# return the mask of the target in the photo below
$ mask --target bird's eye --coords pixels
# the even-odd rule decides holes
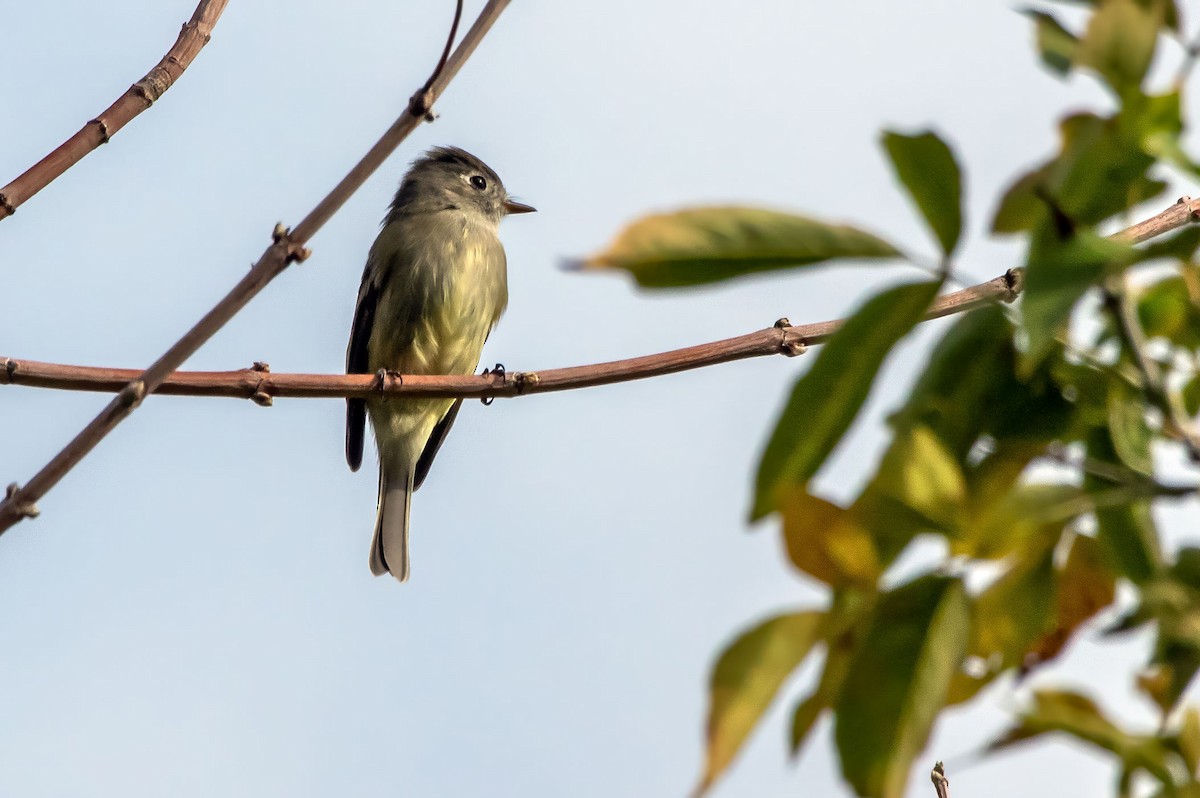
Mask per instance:
[[[487,189],[487,182],[485,178],[479,175],[475,175],[470,178],[470,182],[473,187],[481,191]]]

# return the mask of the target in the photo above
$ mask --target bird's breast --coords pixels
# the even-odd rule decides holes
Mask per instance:
[[[483,344],[507,304],[506,261],[493,225],[474,223],[460,214],[443,214],[451,218],[436,218],[406,235],[387,277],[379,311],[385,323],[375,325],[372,347],[378,367],[413,374],[471,374],[478,364]]]

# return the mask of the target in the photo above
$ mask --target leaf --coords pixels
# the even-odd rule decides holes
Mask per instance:
[[[1021,374],[1029,375],[1049,352],[1059,332],[1064,328],[1074,306],[1087,290],[1095,286],[1106,276],[1121,268],[1133,258],[1132,248],[1124,243],[1101,237],[1088,231],[1077,231],[1063,239],[1048,223],[1041,226],[1032,239],[1028,256],[1022,304],[1021,325],[1027,339],[1026,349],[1021,360]]]
[[[881,462],[879,474],[875,484],[880,491],[900,502],[942,530],[949,531],[956,528],[966,495],[966,487],[958,463],[928,427],[915,426],[897,435],[897,441]]]
[[[893,346],[922,318],[940,287],[940,281],[903,284],[884,291],[871,298],[840,327],[820,350],[811,368],[797,381],[767,444],[758,469],[751,520],[756,520],[779,508],[779,489],[786,487],[804,486],[817,471],[845,433],[869,393],[876,374]]]
[[[1041,638],[1031,652],[1031,660],[1039,665],[1058,656],[1074,634],[1082,625],[1115,601],[1116,580],[1100,546],[1093,537],[1075,536],[1066,562],[1057,576],[1057,589],[1056,616],[1054,628]]]
[[[855,585],[869,587],[874,585],[882,571],[870,534],[852,512],[798,488],[787,493],[781,507],[784,540],[789,559],[800,570],[834,587]]]
[[[1195,417],[1200,411],[1200,373],[1190,379],[1184,386],[1181,391],[1185,409],[1190,416]]]
[[[1053,538],[1048,546],[1044,544],[1023,561],[1019,561],[981,594],[976,600],[976,641],[971,652],[999,670],[1026,665],[1026,656],[1036,641],[1052,630],[1055,621],[1056,575],[1053,563]]]
[[[1150,123],[1145,116],[1152,110],[1147,106],[1108,118],[1086,113],[1074,114],[1064,119],[1060,126],[1061,148],[1055,158],[1019,178],[1004,194],[992,224],[993,231],[999,233],[1023,232],[1043,225],[1055,213],[1063,214],[1072,225],[1095,225],[1161,193],[1166,184],[1148,177],[1146,171],[1154,164],[1154,157],[1146,152],[1142,141]],[[1161,115],[1161,109],[1154,109],[1153,113]]]
[[[1119,96],[1124,97],[1138,90],[1153,58],[1159,30],[1163,23],[1162,3],[1154,3],[1146,6],[1132,0],[1104,0],[1093,15],[1078,48],[1077,63],[1093,68]]]
[[[721,654],[711,675],[710,702],[707,727],[707,761],[696,793],[703,793],[729,765],[760,718],[772,701],[782,683],[801,663],[820,639],[820,628],[826,614],[818,611],[807,611],[774,617],[744,633]]]
[[[605,250],[581,262],[584,270],[620,269],[629,272],[642,287],[655,288],[703,285],[755,273],[807,266],[835,259],[868,259],[893,258],[900,254],[894,247],[876,236],[848,226],[834,225],[795,215],[768,210],[737,207],[707,207],[647,216],[627,226]]]
[[[1185,349],[1200,349],[1200,298],[1193,297],[1185,278],[1179,274],[1159,281],[1143,289],[1138,298],[1138,316],[1147,339],[1163,338]],[[1187,231],[1200,236],[1200,228],[1191,228]]]
[[[1121,505],[1097,508],[1095,514],[1097,525],[1097,539],[1115,569],[1136,584],[1140,584],[1152,577],[1162,560],[1158,533],[1147,502],[1140,500]],[[1089,458],[1107,463],[1120,464],[1111,435],[1107,428],[1093,428],[1088,435],[1086,453]],[[1111,488],[1111,483],[1089,474],[1084,474],[1084,488],[1093,491],[1101,491]]]
[[[1120,729],[1105,716],[1091,699],[1075,692],[1048,690],[1039,690],[1034,692],[1034,704],[1022,714],[1017,724],[987,748],[991,753],[1050,732],[1062,732],[1115,754],[1129,770],[1144,768],[1166,783],[1173,781],[1166,760],[1166,752],[1160,740],[1130,734]]]
[[[940,243],[944,255],[949,258],[957,246],[962,230],[962,180],[959,167],[949,146],[938,135],[928,131],[909,136],[887,130],[882,138],[897,176],[908,190],[914,202]]]
[[[1200,767],[1200,710],[1195,706],[1189,706],[1184,711],[1178,735],[1179,746],[1181,754],[1187,766],[1189,774],[1195,775]]]
[[[1115,379],[1110,382],[1108,401],[1108,428],[1115,453],[1121,463],[1133,471],[1149,477],[1153,475],[1153,464],[1151,454],[1152,431],[1147,422],[1148,409],[1145,397],[1131,386],[1120,380]]]
[[[964,658],[971,633],[968,598],[961,582],[953,578],[930,575],[915,580],[885,595],[876,609],[875,618],[850,667],[836,707],[835,736],[844,776],[861,795],[896,798],[904,794],[909,767],[925,745],[935,720],[945,702],[949,686]]]
[[[793,757],[797,756],[806,737],[822,714],[836,703],[864,627],[870,622],[876,595],[873,591],[835,590],[833,603],[827,617],[826,648],[824,665],[817,685],[809,695],[798,703],[793,714],[789,750]]]
[[[1189,546],[1181,548],[1168,574],[1159,577],[1144,588],[1142,610],[1157,622],[1157,635],[1150,665],[1138,680],[1139,685],[1161,708],[1164,716],[1173,711],[1196,673],[1200,668],[1200,549]]]
[[[1054,17],[1049,14],[1032,9],[1023,9],[1022,12],[1034,20],[1036,25],[1037,46],[1043,63],[1060,76],[1065,76],[1070,70],[1077,55],[1079,41],[1077,37],[1062,27]]]
[[[977,506],[965,524],[961,538],[953,542],[951,550],[955,555],[986,559],[1004,557],[1023,549],[1034,547],[1033,540],[1049,537],[1056,539],[1063,526],[1071,519],[1092,510],[1094,505],[1085,491],[1074,485],[1032,482],[1018,484],[982,506]]]

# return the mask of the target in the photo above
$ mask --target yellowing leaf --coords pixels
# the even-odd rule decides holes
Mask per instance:
[[[1038,664],[1056,658],[1079,627],[1115,600],[1116,579],[1099,544],[1093,537],[1076,536],[1072,542],[1070,552],[1065,563],[1056,576],[1057,586],[1056,614],[1054,628],[1041,638],[1031,651],[1031,655]]]
[[[884,458],[875,485],[885,494],[895,499],[944,530],[952,530],[957,526],[960,510],[966,496],[966,488],[961,470],[953,455],[945,448],[929,428],[918,425],[898,434],[899,438]]]
[[[1126,96],[1139,88],[1152,60],[1159,30],[1163,23],[1163,3],[1151,3],[1148,7],[1133,0],[1104,0],[1093,15],[1079,46],[1077,57],[1079,63],[1090,67],[1100,74],[1118,95]]]
[[[707,730],[707,761],[696,793],[703,793],[728,766],[775,696],[782,683],[800,664],[819,640],[824,612],[808,611],[774,617],[744,633],[721,654],[712,672]]]
[[[829,224],[801,216],[761,209],[737,207],[707,207],[644,217],[625,228],[607,249],[581,262],[584,270],[618,269],[629,272],[642,287],[659,288],[708,284],[755,273],[806,266],[836,259],[875,259],[896,257],[901,253],[880,238],[850,226]]]
[[[881,571],[869,531],[862,526],[852,512],[801,489],[788,493],[782,505],[783,533],[787,553],[793,564],[802,571],[832,586],[839,587],[851,585],[873,586]]]

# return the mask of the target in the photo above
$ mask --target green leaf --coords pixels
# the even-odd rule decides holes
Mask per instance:
[[[989,746],[989,751],[1002,750],[1018,743],[1052,732],[1061,732],[1115,754],[1129,770],[1145,769],[1167,784],[1173,781],[1166,760],[1166,751],[1161,740],[1130,734],[1120,729],[1106,717],[1092,700],[1080,694],[1066,691],[1039,690],[1034,692],[1034,705],[1023,713],[1016,726]]]
[[[1196,774],[1200,767],[1200,710],[1195,706],[1189,706],[1184,711],[1178,736],[1180,750],[1190,774]]]
[[[959,167],[949,146],[938,135],[928,131],[911,136],[888,131],[883,135],[883,143],[890,157],[897,176],[908,190],[914,202],[940,243],[945,256],[949,258],[957,246],[962,230],[962,180]]]
[[[1181,392],[1184,405],[1186,411],[1190,416],[1195,417],[1200,411],[1200,373],[1190,379],[1184,386]]]
[[[707,758],[697,793],[703,793],[729,765],[756,724],[771,703],[782,683],[801,663],[820,639],[820,632],[825,612],[807,611],[774,617],[744,633],[722,653],[713,670],[707,729]]]
[[[875,485],[882,492],[900,502],[940,529],[948,531],[956,528],[966,495],[966,486],[958,463],[954,457],[941,443],[928,427],[914,426],[898,434],[896,442],[881,462],[881,466]]]
[[[1194,297],[1186,279],[1181,275],[1177,274],[1145,287],[1138,298],[1138,316],[1143,330],[1147,338],[1163,338],[1182,348],[1195,350],[1200,348],[1200,297]],[[1200,228],[1192,228],[1187,232],[1194,232],[1200,241]]]
[[[882,571],[870,533],[854,512],[812,495],[801,487],[791,491],[785,491],[781,507],[784,541],[788,555],[793,564],[802,571],[834,587],[857,585],[867,587],[874,585]]]
[[[1097,538],[1116,570],[1136,584],[1141,584],[1153,576],[1162,561],[1160,541],[1155,523],[1149,511],[1149,503],[1143,499],[1119,505],[1097,508],[1095,514],[1097,525]],[[1085,450],[1090,459],[1121,465],[1109,429],[1096,427],[1089,432]],[[1094,493],[1112,488],[1112,483],[1090,474],[1084,474],[1084,488]]]
[[[820,350],[811,368],[797,382],[767,444],[759,466],[751,519],[755,520],[780,507],[780,488],[804,486],[820,467],[846,431],[869,393],[876,374],[893,346],[922,318],[936,295],[941,283],[935,281],[899,285],[872,297],[836,331]]]
[[[953,554],[983,559],[993,559],[1008,556],[1014,552],[1035,547],[1034,541],[1048,537],[1056,538],[1067,521],[1092,510],[1094,506],[1086,492],[1074,485],[1032,482],[1018,484],[986,504],[976,507],[965,525],[961,539],[953,542],[952,549]]]
[[[1035,643],[1052,629],[1055,621],[1056,575],[1053,563],[1053,545],[1043,545],[1024,560],[1020,560],[978,597],[976,604],[976,641],[971,653],[1001,670],[1026,665],[1026,656]]]
[[[1077,58],[1079,64],[1090,67],[1099,74],[1118,96],[1123,97],[1138,91],[1153,58],[1159,30],[1163,23],[1163,7],[1161,3],[1143,5],[1133,0],[1104,0],[1093,15],[1079,46]]]
[[[1141,611],[1157,622],[1157,635],[1150,665],[1137,682],[1146,694],[1160,706],[1164,716],[1172,712],[1200,667],[1200,549],[1186,545],[1179,551],[1176,561],[1167,574],[1159,576],[1143,589]]]
[[[885,595],[876,609],[874,621],[851,665],[837,703],[835,737],[844,776],[861,795],[896,798],[903,795],[910,766],[926,744],[934,722],[946,700],[948,689],[964,658],[971,633],[969,602],[964,588],[957,579],[931,575],[917,579]]]
[[[1115,453],[1120,462],[1134,472],[1153,477],[1153,465],[1151,453],[1152,432],[1147,421],[1148,409],[1144,395],[1123,381],[1115,379],[1110,382],[1108,401],[1108,426]]]
[[[1065,76],[1070,70],[1077,55],[1079,41],[1077,37],[1062,27],[1054,17],[1049,14],[1032,9],[1023,9],[1022,12],[1034,20],[1036,25],[1037,46],[1043,63],[1060,76]]]
[[[818,683],[809,695],[798,703],[793,714],[789,750],[793,757],[797,755],[805,739],[824,711],[835,705],[857,646],[857,642],[871,620],[876,594],[872,591],[851,590],[834,590],[834,599],[827,618],[825,659]]]
[[[1147,117],[1162,116],[1163,108],[1145,106],[1129,113],[1106,118],[1086,113],[1074,114],[1061,121],[1061,151],[1055,158],[1021,177],[1005,192],[992,223],[993,231],[999,233],[1023,232],[1044,225],[1055,212],[1074,225],[1095,225],[1161,193],[1166,184],[1148,177],[1146,171],[1154,164],[1154,157],[1146,152],[1143,139],[1153,125],[1166,124],[1160,119],[1152,123]]]
[[[1059,333],[1063,330],[1076,303],[1088,289],[1097,285],[1106,276],[1120,269],[1134,258],[1134,252],[1128,244],[1101,237],[1089,231],[1081,230],[1062,238],[1052,225],[1046,222],[1036,231],[1030,245],[1023,296],[1021,324],[1026,337],[1026,350],[1021,361],[1021,373],[1029,375],[1050,351]]]
[[[807,266],[835,259],[875,259],[896,257],[901,253],[882,239],[852,227],[825,223],[804,217],[768,210],[737,207],[708,207],[644,217],[625,228],[605,250],[581,262],[584,270],[620,269],[629,272],[642,287],[656,288],[703,285],[760,272]]]

